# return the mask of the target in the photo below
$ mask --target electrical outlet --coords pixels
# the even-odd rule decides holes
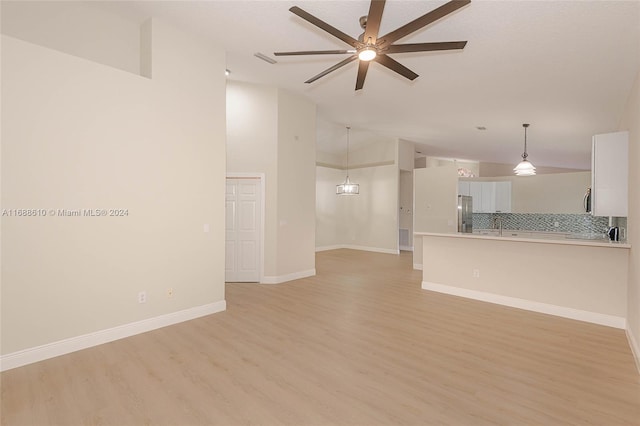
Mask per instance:
[[[138,293],[138,303],[143,304],[141,303],[146,303],[147,299],[146,291],[142,291]]]
[[[559,227],[559,222],[557,221],[554,222],[554,227],[557,227],[555,228]]]
[[[478,269],[473,269],[473,277],[476,278],[480,278],[480,270]]]
[[[172,288],[168,288],[167,291],[167,297],[170,298],[173,296],[173,290]]]

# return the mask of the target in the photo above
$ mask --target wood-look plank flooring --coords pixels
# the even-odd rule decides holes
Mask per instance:
[[[357,425],[640,425],[640,380],[624,331],[420,290],[421,272],[411,270],[411,254],[392,255],[345,250],[318,253],[317,276],[278,285],[230,284],[226,286],[227,311],[1,373],[1,424],[7,425]]]

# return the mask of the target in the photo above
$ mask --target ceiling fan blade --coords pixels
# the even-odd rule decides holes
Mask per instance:
[[[322,51],[304,51],[282,52],[274,52],[274,56],[286,56],[307,55],[311,55],[334,54],[353,54],[357,52],[354,50],[326,50]]]
[[[375,44],[377,39],[378,34],[384,8],[385,4],[385,0],[372,0],[370,6],[369,12],[367,18],[363,42],[367,43],[370,38],[371,40],[371,44]]]
[[[292,6],[289,10],[293,13],[302,18],[321,29],[336,37],[341,40],[357,49],[359,42],[355,39],[327,23],[312,15],[297,6]]]
[[[379,38],[381,41],[378,45],[379,47],[383,47],[392,43],[428,25],[445,16],[470,3],[471,0],[452,0],[447,3],[395,30]]]
[[[463,49],[467,43],[467,41],[459,41],[455,42],[440,42],[422,43],[408,44],[392,45],[385,49],[383,53],[396,53],[419,52],[431,51],[448,50]]]
[[[359,64],[356,85],[355,90],[359,90],[363,88],[364,83],[370,62],[368,61],[359,61]]]
[[[304,82],[307,83],[311,83],[326,75],[355,60],[359,57],[355,54],[350,57],[338,63],[322,72],[306,81]]]
[[[390,69],[410,80],[413,80],[419,76],[419,75],[412,71],[406,67],[385,54],[377,55],[373,60]]]

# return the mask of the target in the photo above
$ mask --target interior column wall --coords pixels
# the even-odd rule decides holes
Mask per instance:
[[[265,173],[265,192],[264,265],[264,274],[269,276],[277,275],[278,186],[278,92],[276,88],[246,83],[229,81],[227,85],[226,103],[227,119],[227,171],[238,173]]]
[[[637,166],[640,162],[640,72],[636,78],[619,129],[629,131],[629,184],[628,239],[632,246],[630,250],[627,295],[627,331],[636,359],[637,366],[640,372],[640,194],[637,188],[637,182],[640,182],[640,171]]]
[[[315,105],[307,100],[274,87],[234,81],[229,81],[227,87],[227,168],[229,172],[244,173],[264,172],[266,188],[265,201],[264,282],[275,283],[315,274],[315,134]]]
[[[316,161],[316,105],[301,97],[279,89],[278,94],[278,207],[277,276],[287,278],[315,275],[315,215]]]
[[[448,233],[457,231],[457,184],[458,180],[457,167],[452,164],[443,166],[414,169],[414,232],[435,232]],[[414,247],[413,258],[414,268],[422,269],[423,251],[422,237],[414,235]]]

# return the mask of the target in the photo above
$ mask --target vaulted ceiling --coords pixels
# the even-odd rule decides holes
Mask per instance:
[[[394,54],[393,58],[420,75],[411,82],[374,62],[370,67],[363,90],[355,91],[357,60],[311,84],[303,82],[343,59],[340,55],[273,57],[274,51],[349,49],[347,45],[288,11],[290,7],[296,5],[355,38],[362,32],[357,19],[369,11],[369,1],[191,1],[92,2],[94,6],[140,23],[153,15],[190,30],[226,49],[230,79],[277,86],[305,96],[317,104],[319,117],[318,148],[331,152],[344,146],[343,125],[351,125],[355,145],[360,137],[398,138],[416,142],[421,150],[430,155],[495,162],[516,163],[523,150],[523,122],[531,123],[528,133],[529,157],[536,165],[581,168],[590,168],[591,135],[616,130],[633,83],[640,69],[640,1],[475,1],[398,42],[409,43],[468,40],[465,50],[418,53]],[[446,2],[388,0],[385,7],[380,32],[385,34]],[[256,51],[278,60],[274,65],[255,57]]]

